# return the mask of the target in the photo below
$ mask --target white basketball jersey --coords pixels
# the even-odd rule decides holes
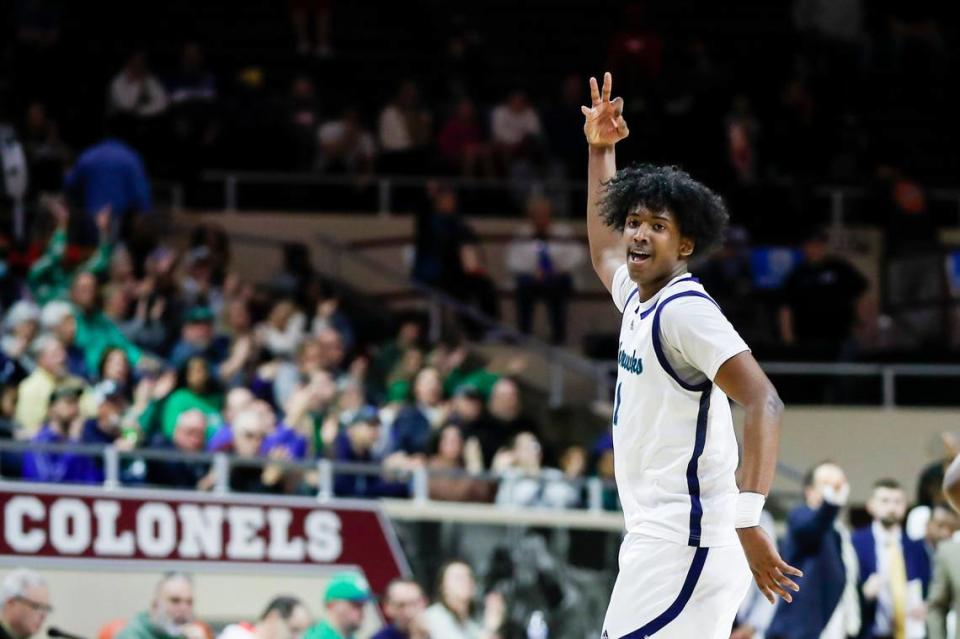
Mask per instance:
[[[628,532],[644,534],[696,547],[724,546],[739,543],[734,526],[735,504],[738,492],[734,475],[739,460],[728,397],[711,381],[724,361],[749,349],[696,279],[687,273],[672,280],[652,298],[640,303],[636,285],[629,279],[625,264],[614,274],[612,297],[623,314],[618,357],[618,370],[612,431],[614,446],[616,480]]]

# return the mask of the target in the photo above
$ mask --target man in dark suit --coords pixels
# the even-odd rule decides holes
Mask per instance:
[[[52,609],[49,603],[49,592],[45,581],[41,575],[29,569],[18,568],[6,575],[0,587],[0,639],[28,639],[39,632]]]
[[[785,562],[802,569],[804,577],[795,579],[800,587],[791,604],[780,602],[765,636],[769,639],[846,639],[859,633],[860,617],[856,593],[856,556],[849,542],[849,533],[838,517],[849,496],[849,485],[843,470],[833,462],[822,462],[808,471],[804,484],[805,504],[797,507],[788,515],[788,527],[782,554]]]
[[[862,605],[862,628],[859,638],[864,639],[923,639],[925,635],[924,621],[926,612],[923,602],[930,580],[930,561],[922,541],[911,540],[901,528],[906,512],[906,493],[897,481],[883,478],[875,483],[867,509],[873,520],[870,526],[859,529],[852,537],[860,565],[859,582]]]

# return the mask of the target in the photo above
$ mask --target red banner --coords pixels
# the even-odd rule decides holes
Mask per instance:
[[[0,556],[26,556],[94,561],[175,561],[203,563],[231,562],[248,564],[340,566],[352,565],[361,568],[375,593],[382,594],[390,579],[410,573],[389,522],[375,503],[335,500],[323,503],[302,498],[229,495],[147,490],[117,490],[59,485],[4,483],[0,486],[0,510],[3,530],[0,539]]]

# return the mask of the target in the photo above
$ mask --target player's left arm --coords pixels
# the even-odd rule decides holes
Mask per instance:
[[[765,498],[769,491],[775,475],[779,445],[780,428],[783,416],[783,404],[772,384],[749,351],[744,351],[726,360],[716,372],[714,383],[745,410],[743,442],[743,455],[740,486],[741,492],[737,507],[737,531],[758,587],[767,599],[773,602],[778,595],[788,602],[793,600],[787,589],[797,591],[800,587],[786,575],[802,576],[802,572],[783,561],[770,537],[759,527],[759,519]]]

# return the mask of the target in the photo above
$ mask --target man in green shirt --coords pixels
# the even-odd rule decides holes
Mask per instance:
[[[27,275],[27,284],[37,303],[41,306],[52,300],[65,298],[71,282],[72,274],[65,268],[64,261],[67,245],[67,235],[69,212],[62,200],[51,198],[45,202],[55,221],[55,229],[42,256],[32,265]],[[76,272],[89,272],[98,277],[106,272],[109,266],[113,250],[109,235],[110,209],[106,208],[97,213],[95,220],[100,236],[100,243],[88,260],[78,268]]]
[[[116,635],[116,639],[194,639],[198,634],[194,625],[193,582],[188,574],[177,572],[172,572],[164,575],[156,586],[150,609],[138,614]]]
[[[29,569],[19,568],[7,574],[0,586],[0,639],[28,639],[38,633],[52,609],[49,603],[49,592],[45,581],[41,575]]]
[[[334,574],[328,585],[324,599],[326,610],[326,618],[313,626],[306,632],[303,639],[352,639],[362,625],[364,605],[372,598],[369,586],[364,578],[357,573],[345,572]]]
[[[75,344],[85,352],[88,371],[97,371],[104,352],[111,347],[117,347],[124,350],[130,363],[135,366],[139,363],[143,354],[141,350],[126,338],[114,322],[102,312],[98,296],[96,276],[86,270],[77,274],[73,281],[70,293],[77,325],[76,330]]]

